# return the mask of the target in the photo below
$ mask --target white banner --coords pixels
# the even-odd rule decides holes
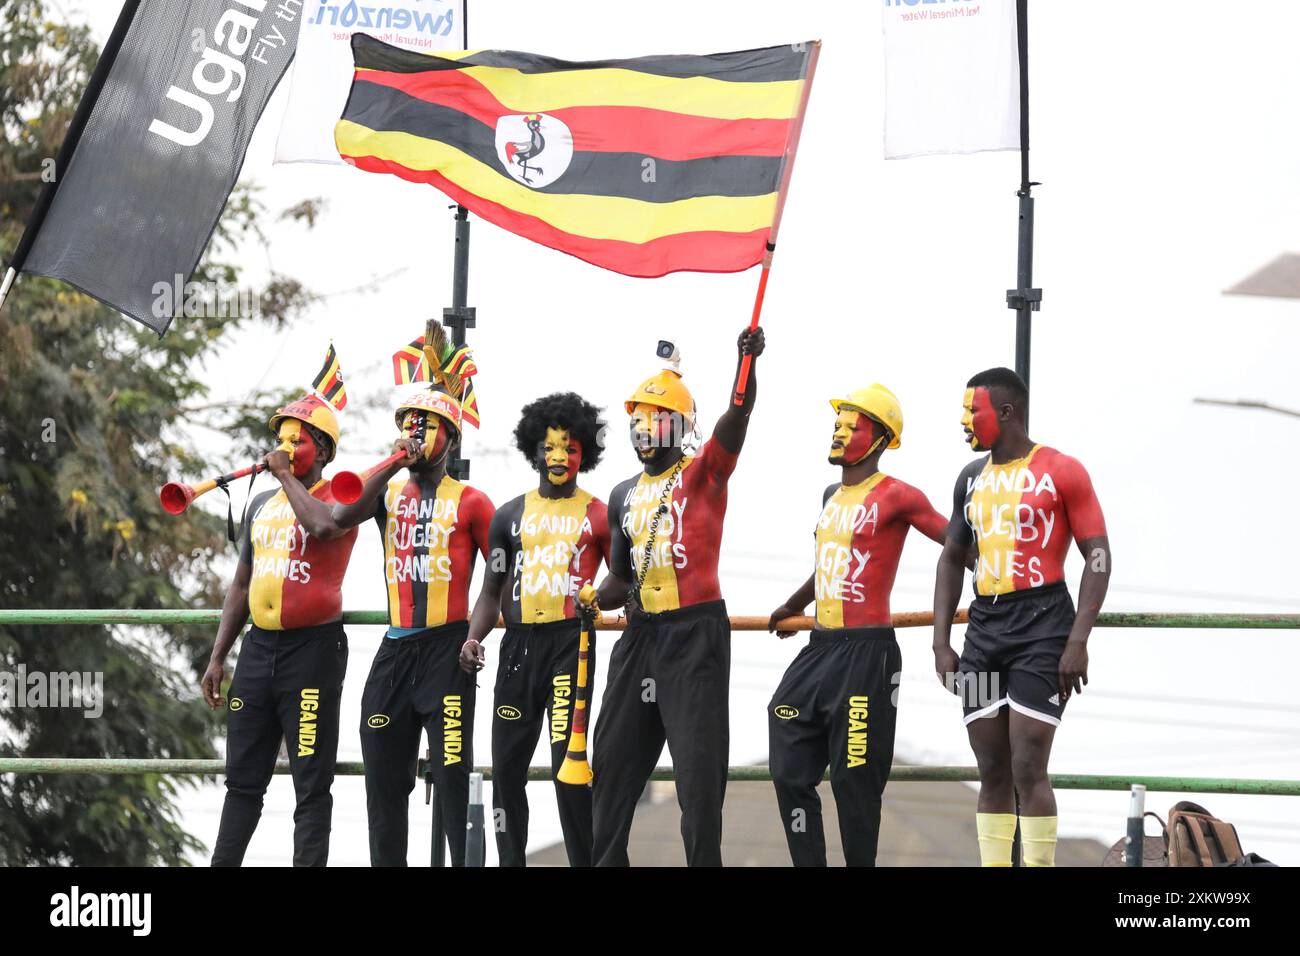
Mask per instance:
[[[1019,149],[1019,67],[1017,49],[1016,0],[882,0],[886,78],[884,153],[887,160],[921,155]]]
[[[422,52],[465,49],[464,0],[409,0],[393,3],[374,0],[307,0],[304,6],[288,104],[278,137],[275,163],[308,162],[344,165],[335,146],[334,129],[349,96],[354,71],[350,42],[353,33],[364,33],[395,46]]]

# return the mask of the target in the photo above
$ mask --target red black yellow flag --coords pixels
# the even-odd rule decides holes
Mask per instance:
[[[312,388],[338,410],[342,410],[347,405],[347,397],[344,382],[335,348],[331,342],[322,367],[313,381]]]
[[[401,386],[408,384],[429,381],[428,369],[423,352],[424,336],[420,337],[395,352],[392,357],[394,379],[395,385]]]
[[[793,158],[813,42],[730,53],[576,62],[510,51],[411,52],[358,33],[351,40],[356,70],[350,98],[335,133],[340,156],[359,168],[433,185],[483,218],[513,232],[613,271],[652,278],[676,271],[735,272],[760,263],[767,248],[786,171]]]
[[[443,341],[444,353],[440,363],[442,371],[460,380],[461,393],[458,397],[462,404],[462,420],[476,427],[482,427],[472,377],[479,371],[468,346],[456,347],[448,341]],[[392,355],[394,382],[397,386],[430,381],[430,372],[424,349],[425,337],[421,336],[401,348]]]

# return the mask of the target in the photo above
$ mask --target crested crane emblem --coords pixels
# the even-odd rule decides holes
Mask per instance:
[[[544,188],[557,180],[569,167],[573,153],[572,133],[564,122],[553,116],[542,113],[503,116],[498,119],[495,134],[495,142],[498,158],[507,173],[517,181],[534,189]]]

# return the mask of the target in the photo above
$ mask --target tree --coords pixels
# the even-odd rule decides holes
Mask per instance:
[[[178,319],[162,340],[109,308],[55,280],[23,276],[0,315],[0,605],[7,608],[175,608],[220,606],[220,589],[212,563],[229,548],[224,520],[194,508],[180,520],[163,514],[156,489],[171,477],[219,472],[193,449],[195,425],[231,433],[243,451],[266,446],[266,419],[249,411],[273,406],[288,396],[253,395],[239,407],[207,403],[203,374],[240,329],[259,321],[282,327],[314,298],[293,279],[275,275],[256,297],[261,307],[254,315]],[[103,672],[103,717],[88,720],[81,710],[0,707],[0,754],[13,756],[212,757],[216,721],[200,703],[196,685],[211,646],[210,628],[0,627],[0,671]],[[0,776],[0,864],[175,865],[200,846],[177,819],[174,797],[189,780],[157,776]],[[44,161],[55,156],[99,53],[86,27],[50,22],[44,0],[0,0],[0,125],[0,254],[8,261],[39,192]],[[266,242],[257,225],[266,215],[252,190],[241,187],[232,198],[196,277],[210,299],[237,285],[240,273],[233,261],[243,247]],[[315,217],[296,207],[287,215],[310,226]]]

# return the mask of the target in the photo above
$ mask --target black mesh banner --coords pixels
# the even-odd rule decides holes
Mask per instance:
[[[255,125],[293,56],[298,37],[303,0],[141,0],[66,168],[56,170],[60,182],[22,268],[26,272],[60,278],[161,333],[185,304],[180,291],[194,272],[239,174]]]

